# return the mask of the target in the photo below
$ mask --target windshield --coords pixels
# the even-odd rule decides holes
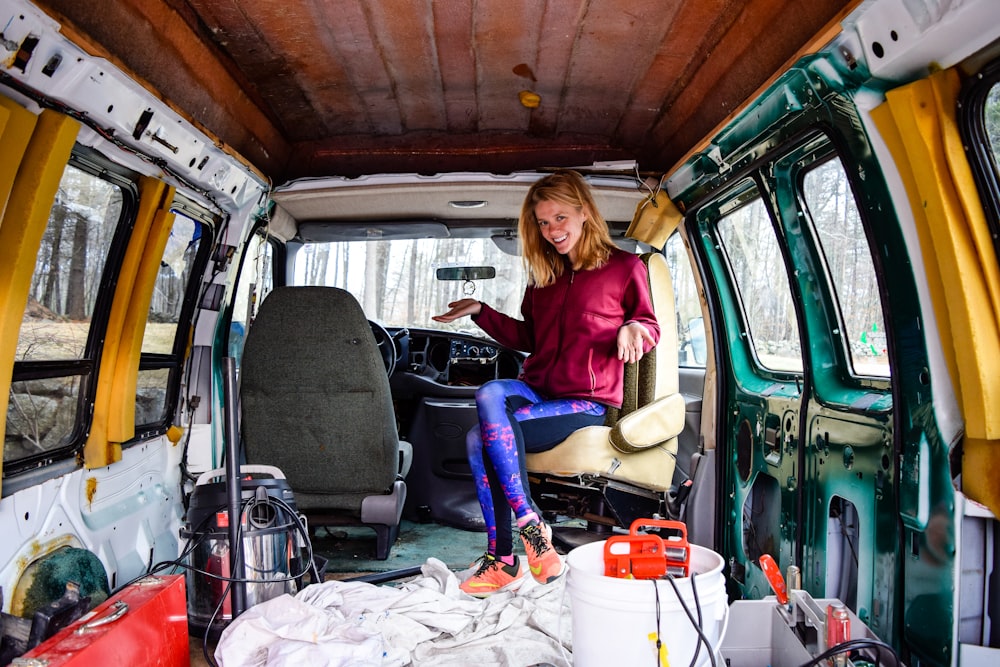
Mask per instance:
[[[490,238],[426,238],[305,244],[296,254],[294,262],[294,285],[335,286],[351,292],[361,304],[368,318],[388,327],[416,327],[483,333],[468,317],[446,325],[433,321],[430,317],[446,312],[448,303],[467,296],[485,302],[500,311],[518,317],[525,284],[525,274],[520,257],[503,253]],[[495,278],[469,281],[436,279],[437,268],[458,266],[495,267]]]

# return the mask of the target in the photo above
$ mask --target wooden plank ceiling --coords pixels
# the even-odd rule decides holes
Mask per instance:
[[[194,121],[220,138],[278,183],[294,177],[388,172],[507,171],[636,159],[643,171],[667,171],[782,66],[858,0],[435,0],[106,0],[95,4],[73,0],[35,0],[72,34],[92,36],[87,48],[124,66]],[[522,92],[539,96],[537,108],[522,105]]]

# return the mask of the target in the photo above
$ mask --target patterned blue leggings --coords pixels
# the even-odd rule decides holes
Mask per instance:
[[[483,385],[476,391],[476,401],[480,425],[470,430],[467,436],[467,452],[487,530],[489,553],[505,557],[513,552],[510,509],[520,518],[537,511],[529,495],[524,459],[525,452],[541,452],[552,448],[574,431],[582,427],[603,423],[606,409],[603,404],[581,399],[561,399],[547,400],[521,380],[494,380]]]

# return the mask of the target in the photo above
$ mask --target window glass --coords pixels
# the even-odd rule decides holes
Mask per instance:
[[[13,461],[38,454],[42,454],[65,445],[74,431],[81,380],[78,376],[11,382],[4,446],[4,462]]]
[[[139,426],[157,424],[165,418],[167,406],[167,390],[169,386],[171,375],[171,368],[160,368],[151,370],[140,370],[137,379],[137,385],[135,409],[135,424]]]
[[[765,368],[778,371],[801,371],[803,366],[797,319],[784,263],[770,218],[761,199],[757,197],[748,203],[721,218],[718,223],[718,233],[740,297],[749,337],[758,362]]]
[[[9,463],[41,455],[71,444],[76,429],[82,389],[93,368],[94,359],[88,357],[88,339],[102,278],[123,210],[125,193],[120,186],[69,164],[63,173],[40,246],[29,294],[20,328],[13,376],[10,390],[4,444],[5,472]]]
[[[882,306],[874,265],[861,219],[846,173],[840,160],[834,158],[805,173],[803,181],[803,195],[817,233],[829,276],[835,290],[841,314],[852,371],[858,375],[888,377],[889,369]]]
[[[142,353],[170,354],[173,350],[182,308],[202,236],[202,223],[175,212],[175,220],[161,262],[154,289],[142,346]]]
[[[122,207],[122,192],[118,186],[70,165],[64,171],[39,251],[27,305],[21,325],[17,349],[17,361],[29,361],[83,358],[99,284]]]
[[[679,362],[679,366],[696,367],[706,367],[707,352],[702,312],[692,266],[680,235],[675,233],[668,239],[664,252],[672,278],[675,302]]]
[[[490,237],[472,238],[429,238],[306,244],[295,256],[295,284],[336,286],[349,291],[357,298],[368,318],[390,327],[400,326],[470,331],[481,336],[481,331],[465,317],[448,324],[434,322],[431,317],[446,311],[449,302],[468,297],[486,302],[501,312],[518,314],[525,286],[525,273],[520,256],[503,253]],[[467,282],[436,280],[436,269],[449,266],[491,266],[495,268],[495,278]]]
[[[135,422],[136,426],[157,424],[165,419],[168,406],[167,396],[172,376],[179,367],[184,340],[178,348],[178,336],[186,334],[178,329],[184,315],[184,306],[191,287],[191,278],[196,267],[202,245],[210,241],[209,227],[174,210],[175,218],[162,257],[151,300],[142,345],[142,365],[138,376],[135,410]]]
[[[1000,84],[994,84],[990,90],[987,97],[984,109],[984,123],[986,132],[993,155],[994,165],[1000,165]]]
[[[253,234],[248,242],[241,269],[234,302],[228,346],[228,355],[236,360],[237,367],[241,356],[245,334],[260,302],[274,288],[274,249],[263,233]]]

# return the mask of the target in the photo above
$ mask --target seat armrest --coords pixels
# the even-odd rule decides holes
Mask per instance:
[[[413,448],[410,442],[399,440],[399,465],[397,473],[397,477],[400,479],[405,479],[408,474],[412,464],[413,456]]]
[[[362,500],[361,509],[361,519],[364,524],[371,524],[398,525],[400,520],[406,497],[406,484],[401,480],[397,480],[393,483],[390,493],[367,496]]]
[[[633,453],[663,444],[679,435],[684,428],[685,418],[685,401],[682,394],[676,393],[660,398],[645,406],[630,413],[618,421],[609,434],[609,439],[614,448],[623,453]]]

